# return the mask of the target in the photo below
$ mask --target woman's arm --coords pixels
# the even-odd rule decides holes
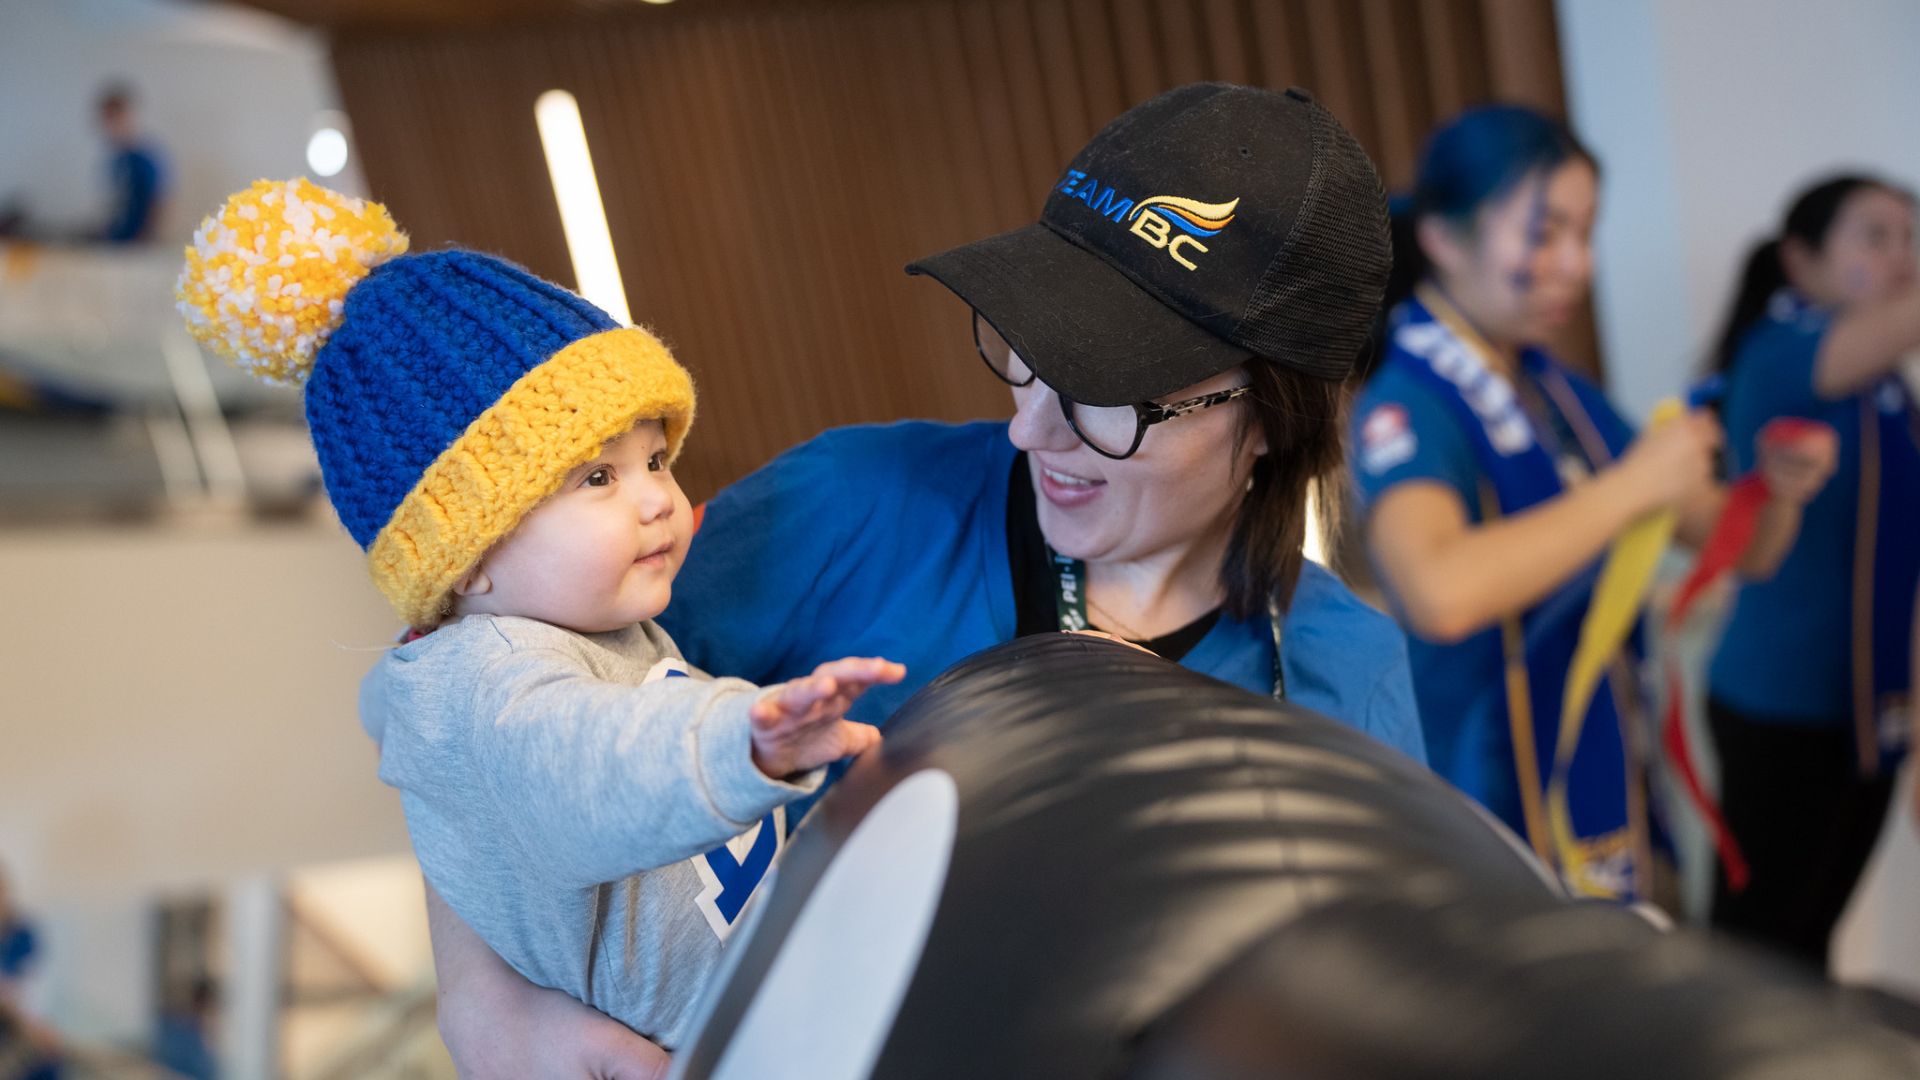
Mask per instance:
[[[1677,508],[1674,541],[1684,547],[1699,550],[1707,543],[1727,503],[1728,488],[1713,483],[1702,489]]]
[[[1764,479],[1768,496],[1755,519],[1753,535],[1734,566],[1734,571],[1750,581],[1771,579],[1794,545],[1803,519],[1804,507],[1822,490],[1837,466],[1838,437],[1825,425],[1800,422],[1807,430],[1782,438],[1769,437],[1772,426],[1763,431],[1756,447],[1756,470]],[[1714,486],[1699,493],[1682,506],[1675,537],[1687,546],[1700,550],[1707,542],[1727,505],[1729,488]]]
[[[1764,428],[1757,450],[1758,470],[1765,481],[1769,496],[1759,515],[1755,533],[1734,569],[1748,580],[1767,580],[1776,572],[1797,539],[1806,505],[1820,493],[1835,472],[1838,460],[1838,437],[1830,427],[1812,424],[1811,429],[1799,435],[1774,440]]]
[[[500,959],[427,885],[427,910],[438,983],[438,1030],[464,1080],[664,1080],[672,1063],[669,1054],[619,1023],[559,991],[535,987]]]
[[[1775,574],[1795,543],[1803,517],[1804,503],[1778,497],[1769,499],[1759,513],[1753,538],[1734,566],[1734,571],[1748,581],[1766,581]]]
[[[1690,415],[1650,431],[1634,443],[1618,463],[1571,490],[1540,505],[1490,523],[1472,525],[1457,492],[1441,482],[1413,481],[1395,485],[1377,500],[1368,523],[1369,549],[1416,633],[1432,641],[1456,642],[1536,603],[1598,556],[1626,525],[1651,510],[1664,506],[1682,506],[1711,484],[1711,459],[1719,438],[1717,427],[1709,417]]]
[[[1816,393],[1829,401],[1849,397],[1891,372],[1904,356],[1920,346],[1920,284],[1888,300],[1851,311],[1839,317],[1823,336],[1814,369],[1813,385]]]

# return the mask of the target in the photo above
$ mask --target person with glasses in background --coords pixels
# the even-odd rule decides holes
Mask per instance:
[[[1316,710],[1424,761],[1402,633],[1303,553],[1309,496],[1342,488],[1343,381],[1364,350],[1390,267],[1385,199],[1375,170],[1353,137],[1305,93],[1203,83],[1175,89],[1122,114],[1084,148],[1048,191],[1040,222],[912,264],[967,301],[980,358],[1013,391],[1013,420],[955,425],[913,422],[832,430],[790,450],[713,499],[662,620],[692,662],[709,671],[765,681],[810,668],[813,657],[854,648],[904,661],[907,681],[871,690],[848,716],[879,725],[919,687],[960,658],[1024,634],[1095,628],[1233,684]],[[465,1076],[568,1077],[644,1069],[650,1051],[564,997],[521,981],[443,907],[432,903],[444,1033]]]

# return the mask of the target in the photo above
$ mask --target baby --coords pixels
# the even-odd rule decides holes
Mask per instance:
[[[359,697],[363,724],[380,746],[380,778],[399,789],[415,850],[428,883],[499,954],[533,982],[563,990],[671,1049],[690,1033],[691,1012],[729,931],[785,839],[784,804],[818,789],[826,764],[878,745],[877,729],[844,719],[847,708],[870,685],[900,681],[905,668],[878,658],[827,662],[810,677],[768,688],[693,672],[654,619],[666,606],[693,532],[693,513],[670,471],[695,411],[691,378],[647,330],[621,327],[589,302],[492,256],[455,249],[412,255],[384,208],[298,181],[255,183],[200,226],[177,291],[191,331],[211,348],[270,380],[304,382],[306,412],[331,502],[367,555],[374,581],[413,631],[368,674]]]

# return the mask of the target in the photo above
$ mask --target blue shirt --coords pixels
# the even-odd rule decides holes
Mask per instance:
[[[1521,820],[1508,725],[1480,722],[1473,703],[1485,699],[1489,688],[1504,686],[1504,656],[1500,628],[1495,625],[1452,645],[1428,641],[1409,630],[1408,651],[1429,760],[1435,771],[1509,821]],[[1357,399],[1351,441],[1356,486],[1363,511],[1396,485],[1414,481],[1436,482],[1457,494],[1470,525],[1483,522],[1478,456],[1457,409],[1441,398],[1439,390],[1398,365],[1386,364],[1379,369]],[[1584,395],[1591,420],[1615,457],[1633,440],[1633,428],[1595,393]],[[1391,605],[1400,612],[1400,603],[1383,581]],[[1565,437],[1540,440],[1550,447]]]
[[[880,655],[907,665],[905,682],[870,690],[850,711],[851,718],[880,726],[908,697],[957,660],[1015,637],[1016,620],[1006,532],[1008,477],[1015,452],[1003,421],[952,425],[908,422],[836,429],[797,446],[713,498],[661,622],[691,662],[711,672],[767,683],[804,675],[819,663],[849,655]],[[1402,634],[1389,619],[1363,604],[1329,572],[1308,563],[1283,622],[1283,670],[1290,701],[1329,716],[1424,761]],[[1224,615],[1181,664],[1264,695],[1272,693],[1272,634],[1268,619],[1234,620]]]
[[[191,1080],[216,1080],[219,1074],[218,1061],[211,1047],[203,1023],[193,1016],[168,1012],[162,1014],[158,1022],[152,1054],[156,1062],[172,1072]]]
[[[164,188],[164,173],[158,153],[153,147],[131,144],[116,151],[109,162],[112,198],[104,239],[115,244],[131,243],[145,239]]]
[[[24,975],[36,949],[36,939],[30,924],[19,920],[8,923],[0,923],[0,980],[17,979]]]
[[[1743,583],[1709,672],[1710,693],[1725,705],[1756,720],[1835,728],[1852,725],[1852,581],[1859,500],[1861,434],[1858,397],[1825,401],[1814,391],[1814,368],[1827,323],[1817,312],[1809,311],[1801,318],[1785,322],[1766,317],[1742,341],[1729,374],[1723,417],[1732,475],[1743,475],[1755,466],[1757,433],[1771,419],[1788,415],[1827,423],[1838,433],[1837,471],[1805,509],[1797,540],[1776,573],[1768,581]]]

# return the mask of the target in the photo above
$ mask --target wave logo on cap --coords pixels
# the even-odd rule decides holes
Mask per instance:
[[[1214,236],[1233,220],[1239,197],[1225,203],[1207,203],[1179,196],[1162,195],[1140,200],[1127,217],[1134,222],[1129,231],[1157,249],[1164,249],[1170,258],[1189,270],[1197,269],[1197,265],[1182,255],[1181,248],[1186,247],[1202,253],[1208,250],[1198,238]],[[1187,235],[1174,236],[1172,231],[1176,226]]]
[[[1056,190],[1086,204],[1102,217],[1119,224],[1131,223],[1128,231],[1190,271],[1199,268],[1186,252],[1205,253],[1209,248],[1200,240],[1216,235],[1233,221],[1240,198],[1221,203],[1210,203],[1180,196],[1158,195],[1137,201],[1120,195],[1115,188],[1078,170],[1069,169]]]
[[[1155,208],[1166,207],[1164,215],[1176,225],[1191,234],[1199,236],[1213,236],[1232,221],[1239,199],[1224,203],[1211,204],[1176,196],[1153,196],[1138,203],[1129,216],[1136,218]]]

